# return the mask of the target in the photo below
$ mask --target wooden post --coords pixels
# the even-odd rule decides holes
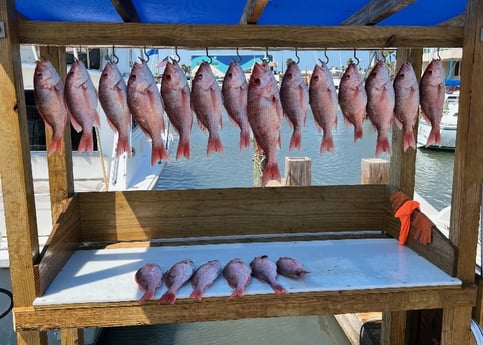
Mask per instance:
[[[386,160],[377,158],[372,158],[368,159],[361,159],[361,184],[387,184],[389,180],[389,168],[390,162]]]
[[[285,186],[311,186],[311,159],[307,157],[302,157],[298,158],[294,157],[285,157]]]

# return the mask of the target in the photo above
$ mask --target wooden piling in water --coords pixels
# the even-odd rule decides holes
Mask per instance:
[[[390,162],[383,159],[375,158],[368,159],[361,159],[361,184],[387,184],[389,180],[389,172]]]

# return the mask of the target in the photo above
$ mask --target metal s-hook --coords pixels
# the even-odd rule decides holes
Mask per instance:
[[[356,48],[354,48],[354,53],[353,55],[355,56],[353,56],[356,61],[356,65],[358,66],[360,62],[361,61],[357,58],[356,53]]]
[[[149,62],[150,58],[146,51],[146,47],[144,46],[142,50],[142,51],[146,58],[146,60],[145,60],[142,58],[140,58],[141,60],[146,62],[147,63]]]
[[[208,51],[208,47],[206,47],[206,55],[209,59],[209,62],[207,62],[211,65],[213,61],[212,57],[209,55]]]
[[[299,64],[300,62],[300,57],[298,55],[298,51],[296,47],[295,51],[295,55],[297,59],[296,64]]]
[[[177,58],[177,60],[172,59],[175,61],[179,63],[181,59],[177,49],[177,46],[175,46],[175,55]]]
[[[438,46],[437,51],[437,56],[438,60],[441,60],[440,52],[440,48]]]
[[[325,48],[324,51],[324,56],[326,60],[324,63],[326,65],[328,65],[329,61],[329,58],[327,54],[327,48]],[[323,61],[319,59],[321,62]]]
[[[239,48],[236,48],[236,54],[238,58],[238,62],[241,63],[242,59],[242,58],[239,53]]]

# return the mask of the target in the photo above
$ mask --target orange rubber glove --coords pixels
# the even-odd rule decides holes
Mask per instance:
[[[405,245],[409,232],[411,225],[411,216],[414,210],[419,209],[419,203],[413,200],[407,200],[398,208],[394,215],[400,219],[401,226],[400,227],[399,241],[399,245]]]

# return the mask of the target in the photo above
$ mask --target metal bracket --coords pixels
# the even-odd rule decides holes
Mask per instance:
[[[6,24],[2,21],[0,21],[0,38],[6,38],[5,25]]]

